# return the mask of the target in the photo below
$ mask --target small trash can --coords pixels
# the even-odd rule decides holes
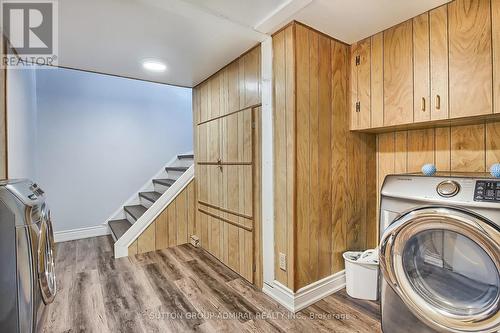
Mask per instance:
[[[369,300],[377,300],[378,296],[378,268],[379,262],[377,249],[371,249],[364,252],[358,252],[352,251],[346,252],[342,255],[345,261],[346,289],[348,295],[354,298]]]

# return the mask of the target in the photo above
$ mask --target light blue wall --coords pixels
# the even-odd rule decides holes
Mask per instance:
[[[38,69],[36,75],[37,99],[37,180],[47,193],[56,231],[60,231],[100,225],[126,200],[178,153],[192,151],[192,130],[191,89],[181,88],[66,69]]]
[[[36,82],[35,71],[32,67],[27,69],[11,69],[7,70],[7,114],[8,172],[10,178],[36,178],[35,158],[36,144]]]

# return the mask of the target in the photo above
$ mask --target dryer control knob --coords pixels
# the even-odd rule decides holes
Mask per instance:
[[[452,197],[459,193],[460,189],[460,185],[456,182],[454,181],[448,180],[440,183],[437,187],[437,191],[440,196],[445,197]]]

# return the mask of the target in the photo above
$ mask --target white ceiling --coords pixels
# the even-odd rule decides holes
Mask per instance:
[[[73,68],[191,87],[200,82],[265,38],[267,34],[273,32],[294,18],[347,43],[352,43],[444,3],[445,0],[227,0],[59,0],[59,65]],[[141,67],[141,61],[150,57],[167,63],[168,69],[165,73],[148,73]]]
[[[451,0],[314,0],[310,4],[294,15],[294,19],[298,20],[342,41],[351,44],[398,24],[431,9],[437,7],[450,1]]]

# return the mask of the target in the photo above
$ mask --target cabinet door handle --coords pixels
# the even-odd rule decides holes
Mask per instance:
[[[425,112],[426,108],[426,104],[425,97],[422,97],[421,102],[421,110]]]
[[[440,110],[440,95],[436,95],[436,109],[439,110]]]

